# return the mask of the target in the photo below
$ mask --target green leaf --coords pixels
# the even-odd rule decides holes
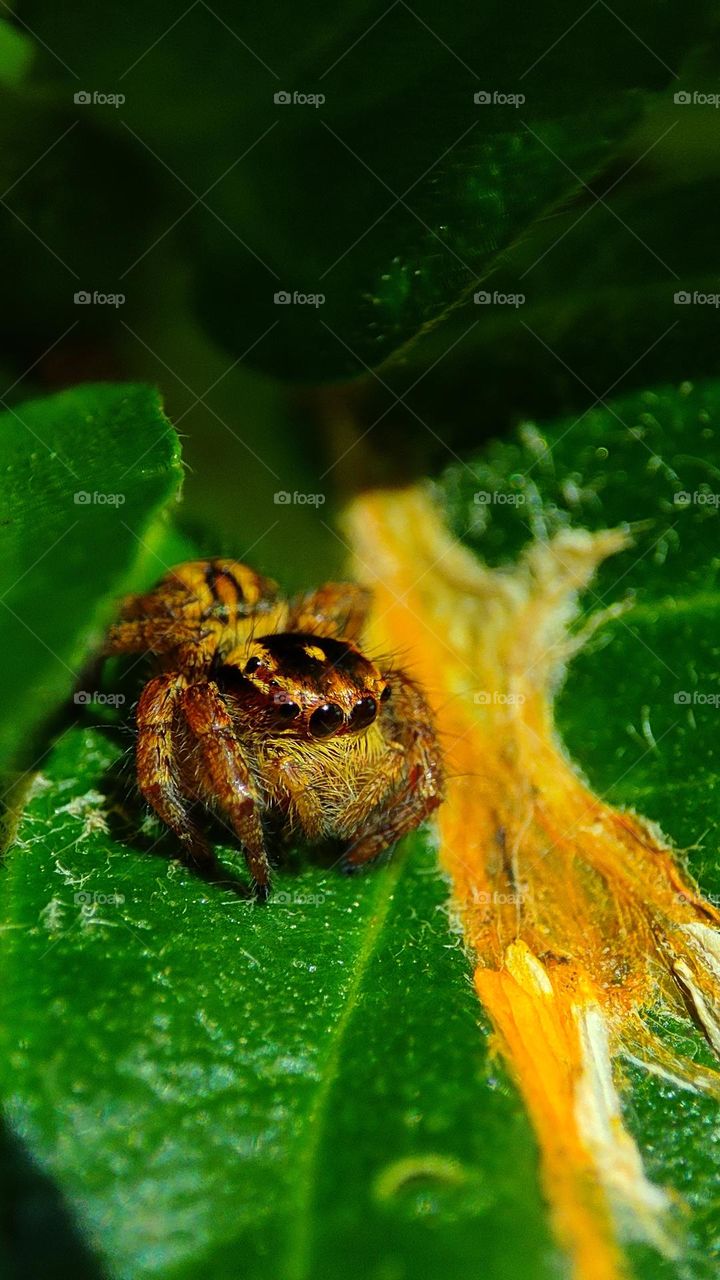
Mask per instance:
[[[66,734],[37,781],[7,869],[0,945],[4,998],[0,1051],[7,1122],[44,1177],[53,1180],[103,1270],[113,1278],[235,1276],[272,1280],[347,1277],[473,1275],[480,1257],[488,1280],[555,1276],[562,1265],[550,1237],[539,1191],[535,1146],[517,1095],[488,1050],[429,835],[408,839],[391,863],[351,882],[304,852],[277,873],[275,899],[262,908],[204,884],[165,857],[174,844],[123,811],[127,790],[117,774],[126,739],[87,727]],[[655,819],[681,847],[706,892],[720,891],[717,831],[716,667],[720,385],[645,393],[546,427],[526,423],[517,442],[494,446],[474,463],[447,472],[438,492],[457,533],[493,564],[510,563],[527,540],[572,525],[593,530],[628,523],[635,545],[603,566],[584,600],[586,614],[630,596],[631,608],[606,622],[572,664],[558,707],[559,730],[596,790]],[[674,1263],[633,1245],[629,1251],[636,1276],[710,1280],[720,1229],[715,1203],[717,1103],[633,1070],[627,1079],[626,1116],[653,1180],[675,1188],[689,1203],[684,1252]],[[662,1034],[701,1060],[708,1050],[688,1025],[668,1024]],[[476,492],[525,499],[476,502]],[[687,690],[705,700],[676,701]]]
[[[537,1186],[532,1138],[517,1099],[483,1046],[462,950],[448,935],[445,886],[436,869],[433,847],[422,840],[378,874],[356,882],[310,862],[278,876],[274,900],[261,909],[201,882],[182,868],[112,836],[113,817],[103,793],[120,749],[95,730],[68,733],[38,781],[7,870],[0,947],[4,976],[2,1055],[7,1121],[43,1171],[55,1178],[71,1211],[111,1277],[223,1277],[237,1274],[279,1280],[336,1276],[339,1256],[350,1276],[407,1274],[423,1256],[428,1274],[461,1273],[482,1252],[493,1276],[512,1278],[526,1264],[538,1278],[555,1274]]]
[[[0,680],[3,715],[0,730],[0,764],[27,767],[35,757],[34,736],[39,726],[49,720],[75,689],[90,696],[94,690],[81,689],[83,670],[93,645],[97,646],[118,595],[128,589],[150,554],[156,517],[177,491],[181,476],[177,437],[164,416],[158,392],[140,385],[86,385],[10,409],[0,416],[4,466],[0,486],[0,593],[3,659]]]

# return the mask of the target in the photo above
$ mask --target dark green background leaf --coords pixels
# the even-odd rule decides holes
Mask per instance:
[[[649,102],[675,85],[684,60],[708,34],[712,9],[701,0],[679,8],[649,4],[592,5],[584,14],[569,2],[544,13],[524,3],[445,7],[357,2],[339,14],[333,6],[278,5],[269,13],[196,3],[180,15],[174,5],[107,4],[100,16],[83,4],[61,13],[43,0],[24,0],[19,15],[39,37],[35,69],[25,92],[57,103],[57,135],[75,122],[79,140],[57,147],[85,219],[96,207],[98,187],[110,196],[111,216],[97,219],[95,235],[70,242],[69,223],[47,242],[90,287],[109,289],[108,276],[141,315],[144,274],[162,291],[169,261],[186,266],[207,329],[228,351],[280,376],[319,379],[355,376],[382,362],[470,293],[504,249],[538,216],[593,176],[619,149]],[[13,194],[29,227],[51,174],[43,164]],[[281,290],[326,296],[323,306],[275,306],[274,294]],[[118,175],[99,177],[82,159],[96,132],[104,136],[97,153]],[[120,107],[72,102],[76,92],[125,95]],[[275,103],[275,93],[325,94],[323,106]],[[475,104],[474,93],[523,94],[523,104]],[[148,205],[163,211],[164,225],[143,228]],[[152,185],[152,201],[141,198],[142,174]],[[66,288],[62,265],[45,262]],[[39,155],[34,146],[21,149],[30,165]]]

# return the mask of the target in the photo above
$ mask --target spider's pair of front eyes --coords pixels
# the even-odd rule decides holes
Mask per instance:
[[[337,703],[328,702],[316,708],[310,717],[308,727],[312,736],[318,738],[328,737],[337,732],[346,722],[345,713]],[[376,698],[366,694],[356,702],[347,720],[347,726],[353,732],[369,727],[375,719],[378,708]],[[301,715],[301,706],[283,695],[278,701],[276,713],[279,720],[289,724]],[[246,676],[255,672],[260,664],[258,659],[251,657],[244,669]],[[386,687],[381,695],[381,701],[386,702],[390,695],[390,688]]]
[[[339,730],[345,722],[345,716],[340,706],[335,703],[327,703],[318,707],[311,715],[308,724],[309,731],[313,737],[321,738],[330,736]],[[377,713],[377,703],[370,695],[360,699],[355,705],[347,721],[350,730],[359,730],[368,727],[373,721]],[[280,704],[278,708],[278,717],[285,722],[293,722],[300,714],[301,710],[297,703],[287,701]]]
[[[311,715],[308,724],[311,735],[318,738],[328,737],[338,731],[345,722],[345,714],[337,703],[327,703],[318,707]],[[377,713],[377,701],[371,696],[367,695],[357,701],[347,721],[350,731],[366,729],[374,721]],[[285,722],[293,722],[300,714],[301,708],[293,701],[283,701],[278,708],[278,717]],[[381,701],[386,701],[390,694],[389,688],[383,692]]]

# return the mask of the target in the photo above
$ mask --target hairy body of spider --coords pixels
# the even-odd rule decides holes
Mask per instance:
[[[258,896],[266,898],[270,885],[269,840],[340,840],[344,846],[343,861],[348,870],[370,862],[425,819],[442,802],[443,768],[431,714],[421,689],[403,670],[377,666],[358,647],[370,604],[369,592],[353,584],[329,584],[291,601],[282,599],[275,584],[238,561],[214,559],[184,563],[170,572],[147,594],[127,598],[107,640],[106,654],[148,653],[157,669],[142,691],[137,708],[137,779],[144,798],[180,841],[183,859],[209,870],[216,861],[197,819],[198,805],[213,809],[240,841]]]

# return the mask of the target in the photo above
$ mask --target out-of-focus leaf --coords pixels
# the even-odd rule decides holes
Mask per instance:
[[[13,765],[27,765],[35,758],[34,735],[39,725],[50,718],[74,690],[90,699],[98,691],[78,689],[92,642],[97,644],[117,598],[150,554],[156,518],[178,489],[181,475],[177,437],[164,415],[157,392],[141,385],[85,385],[10,409],[0,416],[3,467],[0,485],[0,605],[2,637],[0,760],[5,771]]]
[[[85,93],[77,112],[105,129],[115,163],[123,163],[116,141],[123,135],[159,176],[169,202],[166,223],[119,271],[129,291],[169,237],[175,253],[188,262],[200,308],[210,331],[230,352],[278,375],[324,380],[355,375],[384,361],[469,293],[504,249],[542,212],[579,187],[616,153],[648,100],[675,83],[676,69],[707,31],[711,9],[701,0],[680,11],[651,5],[593,6],[580,17],[572,3],[540,15],[522,3],[476,7],[457,3],[439,14],[433,5],[354,3],[339,16],[333,6],[280,5],[269,15],[238,11],[231,3],[195,4],[179,16],[173,6],[106,5],[99,21],[83,4],[61,15],[43,0],[25,0],[20,13],[45,44],[34,81],[66,97]],[[98,226],[97,236],[114,264],[113,227]],[[124,98],[117,108],[92,96],[119,94]]]

